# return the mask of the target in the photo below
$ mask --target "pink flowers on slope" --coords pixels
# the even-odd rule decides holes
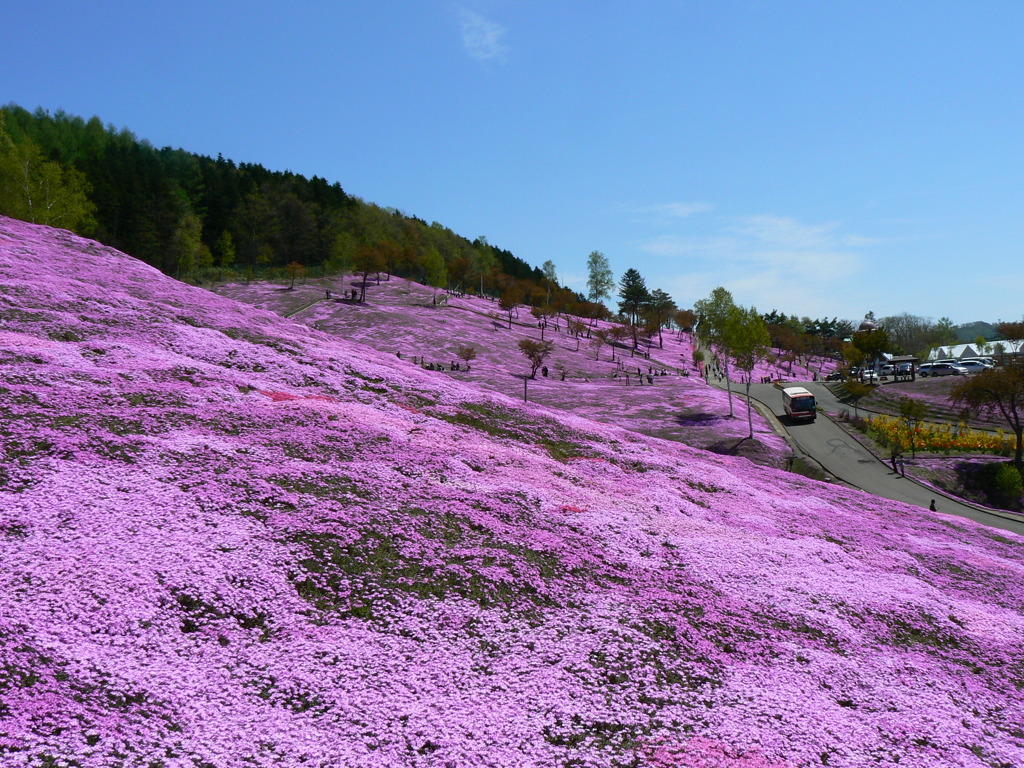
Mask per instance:
[[[0,219],[0,406],[4,461],[0,470],[0,761],[5,765],[299,766],[616,766],[979,766],[1022,763],[1023,546],[1020,537],[865,496],[516,402],[169,280],[130,259],[63,233]]]

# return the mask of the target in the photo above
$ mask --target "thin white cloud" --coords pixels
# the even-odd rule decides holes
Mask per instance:
[[[808,224],[792,218],[772,215],[758,215],[727,220],[720,223],[717,231],[697,236],[665,235],[640,243],[641,250],[656,257],[666,276],[672,275],[678,301],[701,298],[719,285],[731,290],[739,303],[756,305],[759,309],[779,308],[785,311],[801,310],[830,316],[844,313],[835,305],[837,296],[849,301],[853,278],[865,269],[865,255],[860,250],[871,240],[841,233],[839,223]]]
[[[698,213],[707,212],[713,209],[713,206],[707,203],[697,202],[672,202],[652,207],[650,210],[664,215],[681,218],[685,218]]]
[[[644,220],[653,220],[660,225],[666,225],[677,219],[684,219],[699,213],[703,213],[713,210],[713,206],[707,203],[699,202],[670,202],[656,205],[633,208],[631,213]]]
[[[812,249],[832,246],[836,239],[834,233],[838,226],[836,223],[813,225],[804,224],[792,218],[772,215],[757,215],[738,219],[731,229],[742,235],[766,246],[775,246],[793,249]]]
[[[509,48],[503,42],[507,29],[475,12],[463,8],[459,13],[462,43],[469,56],[480,61],[502,60]]]

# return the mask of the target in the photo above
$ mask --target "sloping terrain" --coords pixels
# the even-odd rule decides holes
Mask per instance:
[[[360,342],[390,354],[405,365],[426,365],[436,372],[521,400],[529,365],[516,344],[523,339],[552,341],[554,350],[545,364],[549,372],[527,382],[528,400],[652,436],[670,439],[729,455],[742,455],[769,466],[784,467],[790,450],[760,415],[753,414],[754,439],[749,441],[745,404],[737,399],[734,408],[739,418],[730,418],[727,393],[705,384],[693,362],[691,338],[666,331],[661,341],[641,339],[638,351],[621,341],[614,348],[588,333],[575,338],[563,318],[549,323],[542,332],[526,306],[515,312],[511,322],[494,301],[468,296],[450,296],[411,281],[395,277],[370,286],[364,303],[344,301],[338,280],[325,279],[289,288],[265,283],[219,285],[217,292],[317,327],[331,335]],[[472,346],[478,355],[467,368],[457,357],[460,346]],[[609,328],[609,323],[597,322],[597,328]]]
[[[193,768],[249,766],[745,766],[1014,766],[1024,764],[1024,539],[986,528],[507,398],[272,314],[177,283],[129,257],[65,232],[0,219],[0,565],[0,765]]]

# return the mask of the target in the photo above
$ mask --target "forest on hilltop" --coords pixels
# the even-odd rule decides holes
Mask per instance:
[[[236,163],[219,155],[212,158],[169,147],[158,149],[126,129],[118,129],[99,120],[8,105],[0,109],[0,212],[32,222],[67,228],[128,253],[174,277],[193,281],[282,276],[299,268],[312,275],[351,271],[366,257],[390,273],[411,277],[433,285],[496,293],[511,279],[544,284],[544,272],[480,236],[471,241],[446,227],[348,195],[337,181],[266,169],[260,164]]]

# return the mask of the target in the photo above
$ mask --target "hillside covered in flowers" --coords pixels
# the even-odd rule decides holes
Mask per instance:
[[[1010,768],[1024,762],[1024,538],[529,403],[402,362],[392,355],[170,279],[137,260],[66,232],[0,218],[0,765],[199,768],[282,766],[448,768],[586,766],[787,768],[864,766]]]

